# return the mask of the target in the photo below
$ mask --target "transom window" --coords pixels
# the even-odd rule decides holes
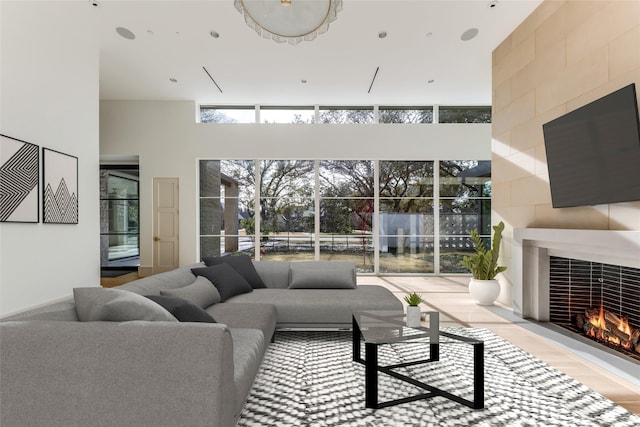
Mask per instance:
[[[383,123],[425,124],[434,123],[491,123],[491,106],[486,106],[386,106],[257,106],[200,106],[200,123],[255,123],[258,116],[261,123],[310,124],[314,123],[329,124],[360,124]]]

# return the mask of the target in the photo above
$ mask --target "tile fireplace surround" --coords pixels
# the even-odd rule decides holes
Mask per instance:
[[[640,268],[640,231],[590,230],[558,229],[528,228],[516,228],[514,232],[513,244],[514,280],[512,293],[514,314],[523,317],[545,322],[549,320],[549,256],[554,256],[631,267]]]
[[[513,314],[522,318],[532,319],[546,325],[550,325],[549,294],[549,272],[550,256],[566,258],[636,268],[640,268],[640,231],[593,230],[527,228],[514,228],[512,248],[514,264],[512,298]],[[631,369],[640,373],[640,363]]]

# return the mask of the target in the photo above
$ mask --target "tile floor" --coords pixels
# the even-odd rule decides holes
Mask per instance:
[[[632,376],[629,380],[597,365],[597,360],[586,359],[569,350],[562,347],[553,341],[526,328],[530,322],[515,318],[505,307],[486,308],[475,304],[468,295],[467,289],[468,277],[424,277],[414,276],[392,277],[358,276],[358,284],[375,284],[385,286],[401,299],[408,292],[416,292],[422,294],[426,301],[423,308],[440,311],[441,326],[459,326],[487,328],[528,352],[631,411],[640,415],[640,380]],[[500,311],[500,316],[495,311]]]

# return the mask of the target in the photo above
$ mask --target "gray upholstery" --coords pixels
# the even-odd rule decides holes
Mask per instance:
[[[256,303],[248,304],[229,304],[223,303],[211,306],[205,310],[218,322],[229,325],[233,325],[234,328],[257,329],[261,331],[267,341],[271,340],[276,327],[277,312],[275,306],[271,304]]]
[[[254,329],[243,329],[233,328],[231,332],[233,343],[234,376],[236,389],[236,404],[234,408],[236,418],[239,417],[247,397],[250,391],[262,360],[263,355],[267,348],[267,344],[261,331]]]
[[[402,310],[402,304],[389,290],[380,286],[362,285],[354,289],[257,289],[250,293],[236,296],[228,300],[227,304],[248,303],[257,303],[272,304],[276,307],[278,319],[278,327],[292,327],[296,325],[303,327],[313,327],[315,323],[320,325],[324,328],[332,324],[336,327],[350,327],[352,323],[352,315],[353,311],[370,310]]]
[[[235,389],[232,339],[227,326],[217,324],[150,322],[2,322],[2,344],[0,348],[0,369],[2,376],[0,426],[92,426],[101,425],[124,426],[178,426],[182,425],[227,427],[234,425]]]
[[[48,305],[9,316],[2,319],[2,321],[15,321],[38,320],[61,321],[79,321],[75,307],[75,304],[73,298],[69,298],[59,302],[53,303]]]
[[[356,278],[354,264],[347,262],[334,262],[318,261],[317,263],[313,262],[294,262],[290,264],[289,289],[356,289]]]
[[[124,290],[93,287],[73,289],[75,303],[79,319],[84,322],[97,321],[126,321],[137,320],[178,322],[175,317],[163,307],[147,298]]]
[[[202,308],[206,308],[221,301],[221,297],[216,287],[206,278],[202,276],[198,276],[193,283],[181,288],[164,290],[160,291],[161,295],[175,296],[191,302]]]
[[[160,295],[161,290],[181,288],[186,286],[194,282],[196,278],[190,268],[193,266],[186,266],[170,271],[142,278],[118,287],[118,289],[126,290],[143,295]],[[198,264],[197,267],[201,267],[205,264]]]
[[[267,288],[232,297],[228,302],[211,305],[206,309],[219,323],[129,321],[125,322],[79,322],[74,302],[70,299],[0,320],[0,373],[2,380],[0,426],[76,426],[99,425],[130,426],[199,426],[230,427],[236,423],[275,328],[349,328],[353,311],[371,309],[402,310],[402,304],[385,287],[359,286],[355,289],[288,289],[291,262],[262,261],[253,263]],[[142,295],[160,295],[161,291],[182,290],[196,280],[190,268],[203,267],[200,263],[135,281],[117,288]],[[355,265],[342,263],[297,264],[313,271],[313,280],[323,271],[334,268],[343,269],[341,281],[352,275],[355,281]]]
[[[258,273],[262,278],[264,283],[267,288],[288,288],[289,284],[289,276],[290,262],[286,261],[253,261],[254,265]]]

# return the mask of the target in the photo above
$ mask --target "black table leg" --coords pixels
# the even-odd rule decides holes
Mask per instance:
[[[361,352],[361,332],[358,324],[354,315],[352,318],[352,360],[358,362],[362,363]]]
[[[377,344],[365,343],[365,390],[366,408],[378,409],[378,348]]]
[[[474,390],[473,409],[480,409],[484,408],[484,342],[480,342],[473,345],[474,357],[473,356],[474,364],[474,372],[473,376]]]

